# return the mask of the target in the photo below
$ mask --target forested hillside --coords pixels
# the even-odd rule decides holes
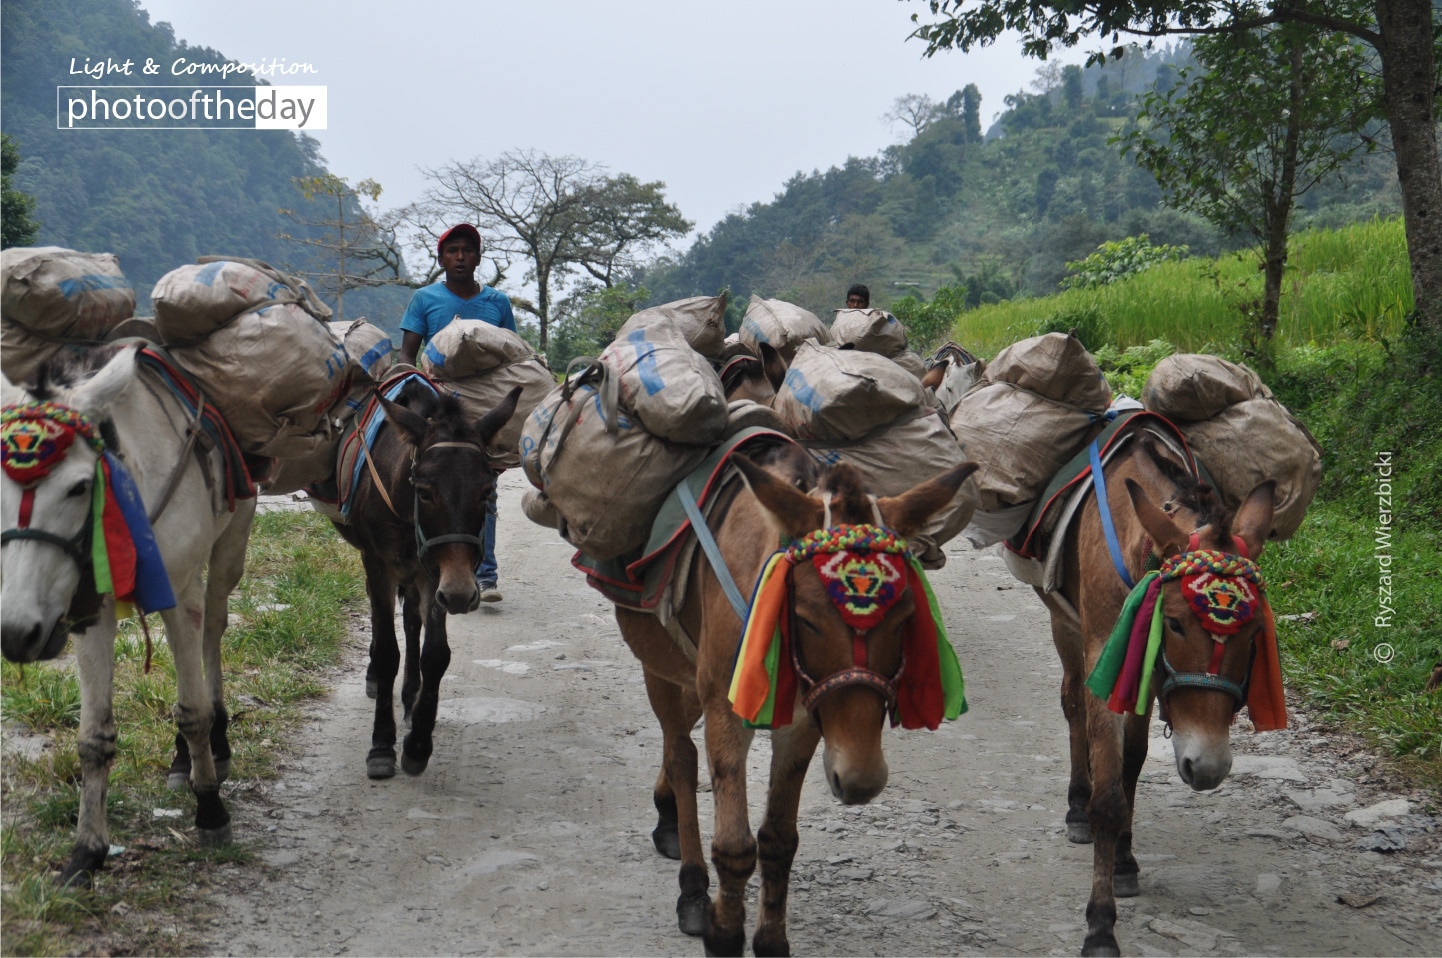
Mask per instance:
[[[93,82],[70,74],[71,60],[114,58],[168,64],[180,56],[195,62],[225,62],[224,52],[189,46],[165,24],[151,24],[147,13],[131,0],[4,0],[4,29],[0,44],[0,103],[3,107],[3,130],[15,139],[21,158],[12,186],[36,198],[33,218],[41,224],[35,243],[115,253],[146,308],[150,286],[164,273],[203,254],[245,255],[293,268],[307,268],[309,253],[300,245],[277,238],[281,232],[303,232],[280,209],[305,210],[310,204],[292,184],[292,178],[325,173],[316,140],[284,130],[57,130],[57,85]],[[346,295],[346,315],[381,319],[403,308],[408,291],[392,288],[385,295],[356,290]],[[206,79],[205,83],[238,85],[255,82],[246,76]],[[120,75],[99,82],[126,83]],[[307,219],[323,219],[324,209]]]
[[[927,113],[911,103],[917,122],[906,142],[825,170],[795,174],[769,202],[757,202],[717,224],[682,254],[637,277],[656,302],[729,287],[738,311],[751,292],[787,299],[828,317],[853,281],[870,285],[875,306],[909,295],[929,298],[941,286],[965,286],[967,305],[1055,292],[1069,262],[1083,259],[1101,243],[1146,233],[1154,244],[1187,245],[1194,254],[1211,255],[1249,243],[1248,237],[1223,235],[1204,220],[1166,208],[1155,179],[1113,141],[1135,119],[1138,95],[1152,89],[1168,89],[1190,60],[1190,47],[1186,44],[1150,52],[1134,48],[1121,59],[1088,68],[1049,66],[1039,71],[1033,89],[1008,96],[1003,104],[980,104],[974,87],[965,88]],[[1346,175],[1301,197],[1294,226],[1337,225],[1399,210],[1391,157],[1378,154],[1350,168]],[[978,118],[1005,106],[994,124],[983,134]]]

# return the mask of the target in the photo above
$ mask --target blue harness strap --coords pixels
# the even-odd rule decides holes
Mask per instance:
[[[744,600],[736,583],[707,524],[689,484],[683,481],[676,487],[678,496],[688,519],[702,549],[711,565],[720,585],[738,617],[744,624],[749,610],[749,604]]]
[[[1105,539],[1113,563],[1128,590],[1132,589],[1135,584],[1126,567],[1113,521],[1097,443],[1094,439],[1088,446],[1088,455],[1099,512]]]

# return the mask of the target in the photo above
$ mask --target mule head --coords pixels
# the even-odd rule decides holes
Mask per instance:
[[[486,448],[514,413],[522,387],[517,386],[492,410],[474,421],[468,420],[458,400],[451,395],[435,396],[419,392],[401,396],[407,405],[380,397],[380,402],[410,460],[408,479],[413,498],[412,516],[419,560],[437,584],[435,599],[449,614],[467,614],[480,606],[480,593],[473,573],[479,561],[487,510],[498,476]]]
[[[858,564],[847,574],[864,578],[876,575],[878,589],[896,590],[882,618],[867,628],[856,628],[846,620],[814,559],[797,562],[793,568],[790,615],[793,658],[798,677],[798,705],[820,727],[825,745],[823,760],[826,778],[833,794],[845,804],[867,803],[884,789],[889,774],[881,743],[883,724],[895,702],[896,684],[904,667],[903,643],[916,607],[904,574],[897,576],[894,567],[868,561],[868,555],[839,551],[828,555],[842,563],[855,559]],[[749,486],[782,540],[797,540],[819,530],[843,531],[854,526],[879,527],[903,538],[917,533],[931,515],[949,503],[963,481],[976,469],[976,463],[965,464],[897,496],[877,499],[867,494],[860,472],[844,462],[827,473],[820,487],[808,493],[737,456]]]
[[[19,663],[56,658],[63,650],[72,622],[71,612],[83,581],[93,584],[90,559],[93,502],[99,453],[84,436],[71,431],[64,450],[48,457],[47,472],[21,482],[12,477],[10,468],[66,428],[60,421],[47,419],[30,429],[9,427],[5,447],[6,468],[0,478],[0,519],[5,533],[0,557],[0,650],[6,659]],[[94,430],[110,420],[136,376],[135,352],[129,349],[96,355],[109,360],[98,371],[79,369],[85,380],[77,383],[67,377],[76,371],[61,370],[57,381],[43,368],[34,398],[54,404],[63,418],[66,409],[78,413]],[[17,388],[6,399],[23,406],[33,398]],[[98,609],[98,596],[89,596]]]
[[[735,343],[728,346],[723,354],[720,373],[727,401],[747,399],[770,406],[786,375],[785,362],[775,348],[766,343],[758,343],[754,349],[745,343]]]
[[[1185,597],[1181,578],[1162,583],[1163,635],[1155,676],[1162,718],[1170,724],[1177,769],[1184,782],[1199,791],[1215,788],[1226,778],[1232,763],[1229,734],[1234,717],[1244,703],[1256,646],[1265,622],[1260,610],[1230,635],[1209,631]],[[1246,550],[1245,558],[1258,559],[1267,540],[1273,517],[1275,481],[1260,483],[1248,495],[1234,516],[1228,517],[1209,490],[1202,487],[1193,510],[1174,506],[1170,513],[1157,504],[1138,482],[1128,478],[1125,485],[1139,521],[1151,540],[1155,554],[1165,562],[1194,548],[1236,556],[1239,551],[1234,536]],[[1188,520],[1196,523],[1190,530],[1177,519],[1189,513]]]

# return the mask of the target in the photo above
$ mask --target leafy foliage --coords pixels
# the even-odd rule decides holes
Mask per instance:
[[[1190,251],[1188,246],[1152,245],[1148,233],[1104,243],[1086,259],[1067,263],[1068,275],[1061,285],[1065,289],[1088,289],[1105,285],[1144,271],[1159,263],[1184,259]]]
[[[12,177],[20,162],[19,148],[14,139],[7,134],[0,137],[0,169],[3,173],[3,184],[0,188],[0,248],[31,245],[40,225],[31,218],[36,203],[35,198],[12,187]]]
[[[912,294],[893,301],[891,311],[907,330],[909,347],[921,353],[928,353],[947,340],[956,321],[966,307],[968,291],[965,286],[942,286],[936,292],[929,303],[919,296]]]

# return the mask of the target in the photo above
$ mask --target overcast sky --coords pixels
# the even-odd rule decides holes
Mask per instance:
[[[550,0],[544,3],[471,0],[450,4],[370,0],[140,0],[153,22],[170,22],[178,39],[243,62],[282,60],[314,66],[314,75],[270,78],[272,83],[326,85],[329,105],[328,129],[316,135],[330,170],[354,182],[369,177],[381,182],[385,209],[417,199],[427,185],[419,167],[494,155],[515,147],[575,155],[642,178],[666,182],[668,196],[703,232],[732,210],[773,197],[791,174],[838,165],[849,155],[869,156],[903,137],[880,119],[901,95],[920,92],[941,100],[970,82],[981,90],[984,127],[1003,109],[1003,96],[1030,87],[1040,63],[1023,58],[1014,42],[966,55],[953,51],[925,61],[921,42],[908,39],[911,13],[927,14],[927,4],[913,0],[729,0],[702,4],[678,0]]]

